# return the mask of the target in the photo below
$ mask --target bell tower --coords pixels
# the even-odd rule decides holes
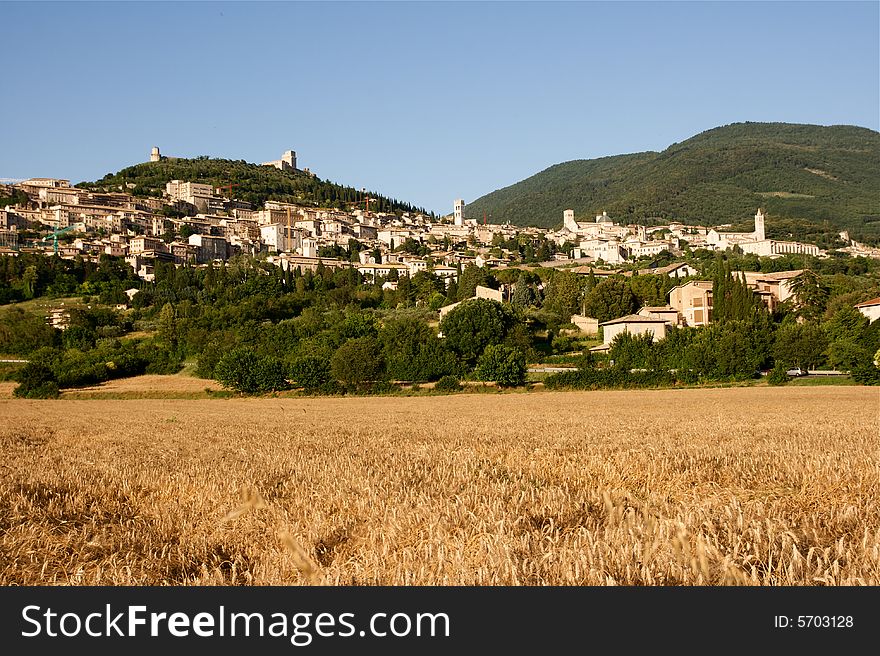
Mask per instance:
[[[761,241],[765,240],[765,215],[762,209],[759,207],[755,216],[755,224],[754,237],[756,241]]]

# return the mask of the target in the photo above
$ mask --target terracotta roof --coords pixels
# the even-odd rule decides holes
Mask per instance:
[[[660,267],[648,269],[642,269],[638,271],[638,275],[649,274],[667,274],[679,268],[689,266],[691,266],[685,262],[679,262]]]
[[[666,319],[662,319],[651,317],[647,317],[635,314],[631,314],[623,317],[600,323],[601,326],[623,323],[667,323]]]
[[[856,305],[855,307],[864,307],[876,305],[880,305],[880,297],[878,297],[861,303]]]
[[[589,274],[591,270],[595,276],[610,276],[619,274],[620,270],[608,270],[600,269],[586,265],[574,267],[569,270],[577,274]]]
[[[770,273],[758,273],[758,279],[774,281],[784,280],[796,277],[801,274],[804,270],[795,270],[791,271],[787,271]]]

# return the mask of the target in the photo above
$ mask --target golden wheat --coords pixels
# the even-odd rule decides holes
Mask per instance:
[[[880,393],[864,387],[694,389],[690,390],[460,395],[446,397],[85,401],[0,400],[0,584],[95,584],[100,585],[179,584],[596,585],[880,585]]]

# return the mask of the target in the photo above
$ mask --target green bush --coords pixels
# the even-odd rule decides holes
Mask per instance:
[[[476,371],[481,380],[488,381],[495,381],[500,387],[512,387],[524,385],[526,376],[526,364],[525,357],[520,350],[500,344],[488,346],[480,358]]]
[[[13,395],[20,398],[42,399],[47,398],[57,398],[59,394],[59,387],[54,374],[50,368],[38,363],[27,363],[17,374],[17,378],[20,384],[13,390]]]
[[[351,339],[338,348],[331,361],[331,372],[334,378],[346,386],[358,386],[368,382],[376,382],[384,377],[384,360],[376,339],[372,337],[362,337],[355,339]]]
[[[137,354],[144,363],[144,373],[151,374],[162,374],[167,375],[174,374],[180,371],[182,367],[182,361],[178,353],[164,344],[151,341],[139,344],[137,348]]]
[[[439,379],[434,386],[434,390],[442,392],[457,392],[463,389],[457,376],[447,375]]]
[[[488,346],[501,343],[516,323],[516,318],[509,308],[496,301],[478,298],[463,302],[447,314],[440,323],[440,329],[449,348],[460,356],[466,362],[473,364]]]
[[[246,348],[238,348],[230,352],[219,361],[215,368],[215,379],[225,386],[247,394],[258,394],[290,388],[286,378],[286,368],[281,360],[272,356],[259,356],[251,350]]]
[[[302,356],[294,360],[290,367],[291,382],[309,392],[321,390],[331,379],[331,370],[330,363],[325,359],[315,356]]]
[[[48,325],[43,318],[19,308],[12,308],[0,313],[0,353],[19,355],[27,355],[39,348],[57,346],[60,342],[61,332]]]
[[[777,363],[767,376],[768,385],[777,386],[783,385],[789,382],[789,376],[787,375],[785,366],[781,363]]]
[[[870,363],[860,363],[851,370],[851,375],[853,379],[863,385],[880,385],[880,368]]]
[[[574,350],[577,344],[578,340],[571,336],[559,335],[552,338],[551,347],[555,353],[565,353]]]
[[[676,374],[668,371],[647,370],[634,372],[623,369],[613,367],[606,369],[582,369],[574,371],[552,374],[544,380],[545,388],[550,389],[577,389],[584,390],[670,387],[675,385],[677,381]]]

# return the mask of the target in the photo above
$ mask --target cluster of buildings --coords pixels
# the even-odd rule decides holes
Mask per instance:
[[[397,214],[356,210],[322,209],[269,200],[260,208],[224,195],[223,190],[196,181],[172,180],[166,183],[162,198],[135,196],[130,188],[112,192],[97,192],[71,186],[68,179],[35,178],[14,182],[12,188],[27,195],[28,202],[0,209],[0,254],[14,255],[20,252],[56,253],[65,258],[81,257],[96,258],[103,254],[125,258],[143,280],[153,281],[155,263],[200,264],[225,260],[237,254],[266,254],[269,260],[284,268],[355,267],[369,279],[396,278],[428,270],[445,281],[455,280],[460,266],[475,264],[485,266],[505,262],[489,253],[494,238],[500,234],[506,239],[528,231],[536,241],[543,235],[539,229],[521,230],[508,226],[479,225],[463,219],[464,203],[457,205],[457,224],[454,218],[440,220],[420,214]],[[325,256],[349,247],[352,239],[358,242],[357,261]],[[288,150],[279,161],[264,163],[285,170],[296,167],[296,153]],[[415,241],[422,256],[403,251],[400,247]],[[151,161],[162,160],[158,148],[152,149]],[[20,238],[22,231],[31,231],[31,240]],[[0,189],[0,196],[11,195],[11,190]]]
[[[759,208],[755,216],[754,231],[745,233],[725,232],[703,226],[686,225],[675,222],[665,225],[648,227],[637,225],[616,225],[604,211],[592,221],[577,221],[572,210],[565,210],[563,214],[563,229],[548,236],[561,244],[567,241],[577,244],[572,257],[599,260],[612,265],[646,256],[655,256],[664,251],[677,253],[685,242],[691,249],[725,250],[737,247],[744,252],[762,256],[777,257],[789,254],[801,254],[819,256],[825,254],[817,246],[799,242],[767,239],[765,235],[765,214]]]
[[[815,245],[765,239],[763,211],[756,213],[753,233],[735,233],[677,223],[651,227],[616,224],[604,211],[588,222],[576,219],[573,210],[564,210],[562,229],[550,230],[494,224],[466,218],[466,204],[461,198],[454,201],[452,214],[439,219],[419,214],[391,214],[359,209],[349,211],[322,209],[269,200],[260,208],[234,198],[233,185],[221,188],[191,180],[168,180],[162,198],[133,195],[133,184],[112,192],[97,192],[71,186],[68,179],[35,178],[14,182],[13,187],[27,195],[29,202],[0,209],[0,254],[13,255],[24,250],[56,252],[63,257],[97,257],[101,254],[124,257],[142,279],[151,280],[156,261],[203,264],[240,254],[266,254],[270,261],[286,268],[355,267],[369,279],[392,278],[428,271],[445,280],[454,280],[461,265],[506,266],[518,264],[519,253],[510,253],[497,244],[515,238],[540,245],[545,239],[567,248],[567,254],[558,253],[544,266],[615,265],[668,251],[679,255],[684,244],[715,250],[737,247],[748,253],[771,256],[793,253],[823,255]],[[286,171],[298,171],[296,152],[288,149],[279,160],[262,163]],[[347,247],[354,238],[360,247],[356,262],[325,256]],[[22,230],[36,229],[49,235],[27,242],[19,237]],[[667,274],[677,278],[692,275],[685,265],[674,265]],[[416,242],[422,255],[403,252],[399,247]],[[164,159],[156,146],[149,155],[152,163]],[[65,232],[76,238],[57,240]]]
[[[621,317],[601,323],[587,317],[575,316],[572,321],[577,325],[591,325],[595,330],[584,332],[598,332],[598,327],[602,326],[603,344],[590,349],[595,352],[609,350],[613,339],[623,331],[635,335],[651,334],[655,341],[663,339],[671,326],[705,326],[713,321],[713,282],[704,280],[688,280],[670,290],[668,294],[668,304],[664,306],[644,307],[636,314]],[[792,281],[804,271],[795,270],[773,273],[751,272],[735,272],[771,311],[793,296]],[[876,300],[880,308],[880,299]],[[857,307],[868,316],[867,312]]]

